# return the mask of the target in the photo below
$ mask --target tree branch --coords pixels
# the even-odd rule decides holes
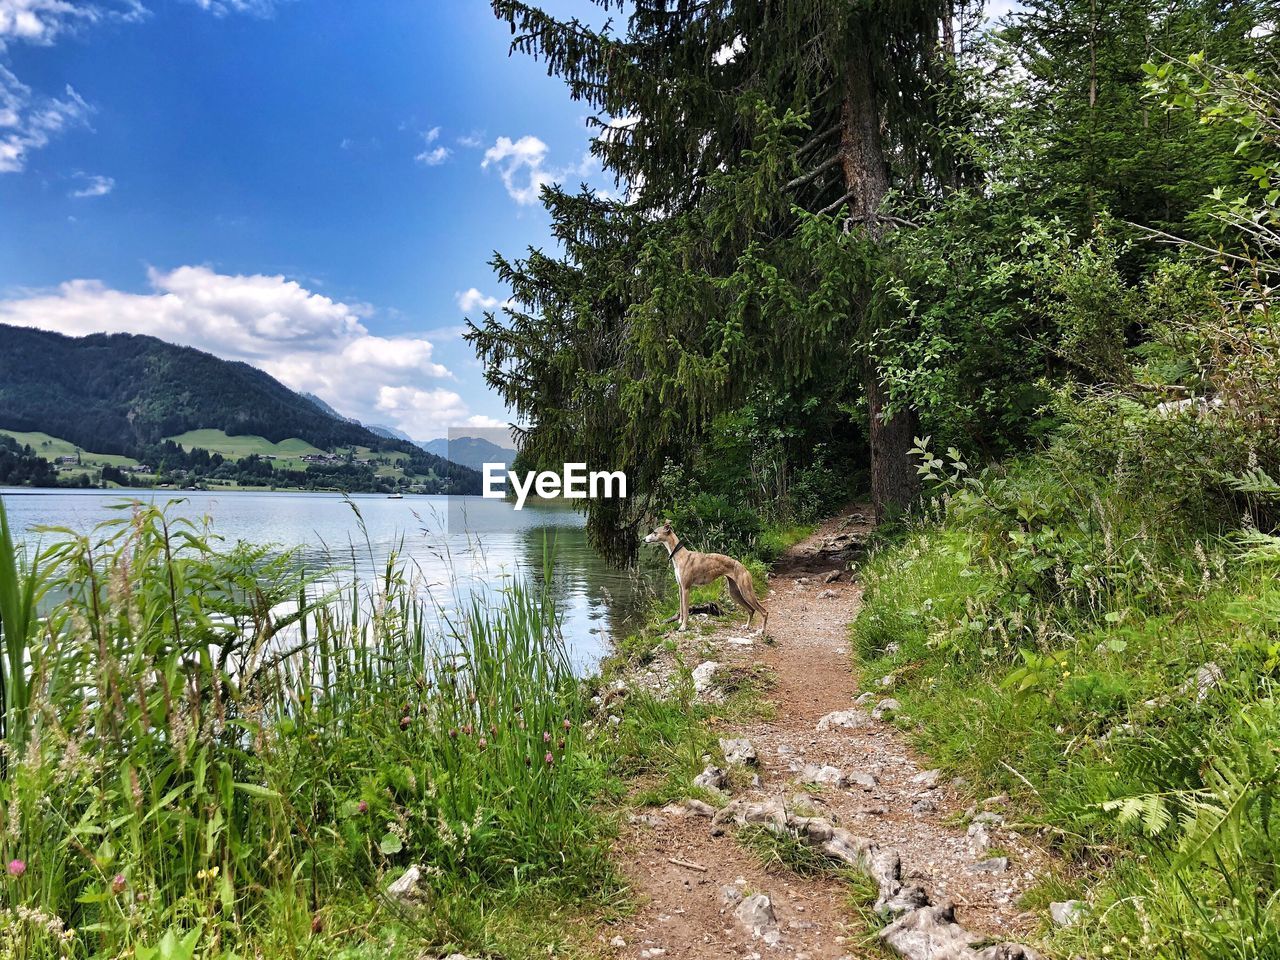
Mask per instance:
[[[825,171],[840,162],[841,157],[837,154],[824,161],[812,170],[790,181],[784,185],[784,190],[790,190],[804,185],[814,180]]]

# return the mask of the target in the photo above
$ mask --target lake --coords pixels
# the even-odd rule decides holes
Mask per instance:
[[[53,526],[83,531],[120,514],[114,507],[134,499],[163,505],[172,501],[171,512],[197,521],[208,517],[213,532],[230,544],[241,540],[295,551],[301,562],[319,569],[335,568],[337,577],[370,576],[394,553],[404,560],[422,592],[447,611],[453,608],[456,599],[474,593],[491,593],[509,577],[526,575],[542,581],[544,549],[552,543],[555,559],[552,587],[570,654],[578,670],[590,669],[610,649],[610,641],[638,624],[657,590],[663,589],[670,570],[657,551],[645,551],[638,569],[624,569],[606,563],[586,542],[583,517],[569,508],[529,503],[519,512],[507,501],[471,497],[413,496],[395,500],[383,496],[296,492],[61,490],[0,488],[15,537],[30,545],[51,542],[58,535],[40,532],[35,528]]]

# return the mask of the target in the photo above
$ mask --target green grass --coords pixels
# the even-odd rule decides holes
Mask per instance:
[[[104,465],[123,466],[137,466],[138,460],[123,456],[82,451],[70,442],[39,432],[22,432],[10,430],[0,430],[0,433],[13,438],[22,444],[28,445],[39,455],[51,461],[59,457],[80,455],[84,465],[100,467]]]
[[[337,585],[305,581],[289,558],[244,545],[224,553],[203,529],[138,506],[94,532],[57,541],[37,558],[19,555],[0,528],[0,688],[4,689],[0,789],[0,862],[20,861],[26,868],[0,877],[0,957],[143,957],[165,938],[193,937],[201,960],[259,955],[289,957],[446,955],[454,950],[519,958],[567,952],[582,917],[616,910],[621,891],[606,857],[610,821],[594,808],[607,792],[623,738],[594,733],[597,716],[568,667],[551,603],[516,582],[492,605],[472,601],[442,627],[419,600],[393,559],[377,582]],[[391,905],[379,892],[411,863],[426,863],[423,909]],[[52,599],[43,621],[30,613],[42,594]]]
[[[1149,504],[1127,500],[1103,478],[1059,477],[1051,461],[1043,459],[1014,467],[954,498],[941,520],[908,530],[864,565],[865,607],[852,629],[864,685],[892,673],[903,708],[898,721],[935,762],[970,781],[977,798],[1007,791],[1023,826],[1044,831],[1062,856],[1060,877],[1045,879],[1034,901],[1071,892],[1094,905],[1085,923],[1053,931],[1047,942],[1051,955],[1166,956],[1194,960],[1271,956],[1280,938],[1280,907],[1274,894],[1280,839],[1268,813],[1280,780],[1280,701],[1273,697],[1280,664],[1280,585],[1274,556],[1245,557],[1232,540],[1205,529],[1196,535],[1172,516],[1153,524]],[[1196,674],[1214,664],[1213,679],[1198,688]]]
[[[255,435],[229,436],[222,430],[198,429],[168,438],[188,450],[200,448],[234,459],[239,459],[250,455],[273,456],[280,460],[298,460],[305,455],[321,455],[323,451],[301,439],[291,438],[276,443]]]

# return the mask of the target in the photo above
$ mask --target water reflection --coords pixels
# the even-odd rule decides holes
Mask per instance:
[[[488,594],[512,577],[529,576],[542,583],[547,550],[555,557],[549,586],[563,619],[566,644],[576,666],[587,669],[606,651],[610,640],[634,626],[667,572],[651,555],[638,570],[611,567],[587,545],[582,517],[570,509],[532,504],[517,512],[506,502],[479,498],[415,497],[395,500],[369,495],[349,497],[320,493],[196,492],[177,494],[161,491],[42,491],[2,489],[12,528],[29,544],[48,542],[57,535],[37,532],[39,527],[64,527],[81,532],[120,514],[114,507],[131,498],[162,505],[181,496],[170,508],[173,513],[201,523],[207,518],[213,532],[229,543],[241,541],[295,550],[301,564],[315,571],[330,569],[335,580],[348,582],[353,572],[367,583],[384,576],[389,558],[400,560],[415,586],[447,615],[472,593]]]

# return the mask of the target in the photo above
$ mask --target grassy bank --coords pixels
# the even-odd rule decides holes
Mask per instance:
[[[1089,441],[1069,432],[1040,456],[972,475],[963,464],[933,462],[938,495],[928,517],[901,531],[865,565],[866,607],[853,628],[866,687],[879,689],[885,676],[904,705],[903,723],[923,751],[971,782],[978,797],[1007,791],[1028,828],[1040,828],[1065,857],[1061,873],[1035,893],[1028,906],[1079,898],[1088,906],[1079,924],[1045,931],[1051,952],[1060,956],[1269,957],[1280,955],[1279,838],[1271,814],[1280,775],[1280,706],[1274,692],[1280,657],[1280,550],[1252,524],[1273,509],[1275,487],[1260,474],[1245,483],[1191,469],[1163,475],[1135,447],[1154,440],[1147,453],[1168,452],[1157,433],[1213,426],[1118,414],[1109,420],[1099,408]]]
[[[39,557],[23,560],[5,532],[0,548],[0,622],[4,645],[0,817],[1,956],[24,958],[80,957],[411,956],[457,948],[513,956],[543,955],[574,940],[573,916],[607,907],[619,893],[604,853],[610,821],[592,808],[606,788],[607,739],[592,740],[593,714],[567,664],[553,611],[544,597],[515,584],[492,606],[473,604],[442,628],[392,561],[382,579],[335,595],[265,550],[221,545],[208,533],[151,509],[137,509],[84,537],[61,532]],[[412,900],[389,897],[385,889],[412,864],[424,866]]]

